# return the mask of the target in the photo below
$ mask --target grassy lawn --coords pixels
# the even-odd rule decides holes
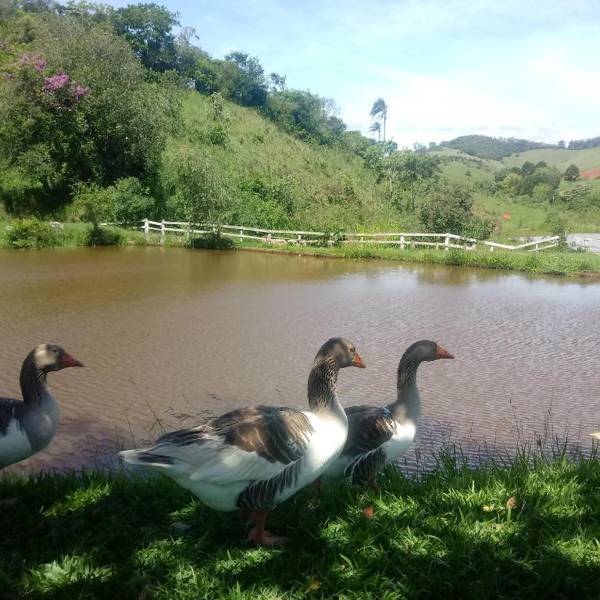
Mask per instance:
[[[41,475],[26,479],[7,476],[0,480],[0,497],[18,499],[0,510],[0,597],[67,598],[226,598],[230,599],[321,598],[389,599],[421,597],[474,598],[592,598],[600,593],[600,463],[589,458],[570,462],[560,458],[531,465],[519,460],[507,469],[491,466],[475,470],[459,467],[450,459],[443,461],[438,471],[419,480],[407,479],[390,468],[381,479],[382,490],[379,494],[341,484],[324,489],[321,497],[306,489],[276,510],[269,521],[272,530],[291,536],[292,542],[285,549],[255,549],[245,539],[247,529],[234,513],[213,513],[169,480],[132,478],[122,475]],[[188,532],[176,534],[172,524],[183,521],[192,523]],[[375,507],[374,519],[366,519],[361,510],[369,503]]]

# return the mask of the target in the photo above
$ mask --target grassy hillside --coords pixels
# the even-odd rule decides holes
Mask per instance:
[[[211,144],[206,142],[206,133],[214,125],[210,99],[194,92],[184,96],[183,108],[184,124],[182,135],[170,140],[166,153],[166,162],[176,167],[184,157],[207,161],[213,171],[219,174],[226,193],[239,195],[239,190],[246,190],[249,194],[276,193],[280,189],[293,203],[296,224],[303,223],[319,230],[327,224],[348,229],[367,225],[372,228],[401,222],[398,216],[385,209],[381,187],[375,182],[375,173],[367,168],[362,159],[346,150],[306,143],[288,134],[254,110],[226,102],[225,109],[228,116],[228,140],[223,144]],[[252,214],[248,214],[244,224],[251,225]]]
[[[527,161],[533,162],[534,164],[540,161],[545,161],[549,166],[553,166],[564,172],[564,171],[570,164],[574,164],[578,166],[580,170],[584,170],[596,167],[600,167],[600,147],[580,150],[556,149],[538,149],[514,154],[503,159],[504,165],[509,167],[516,166],[520,166]]]
[[[520,167],[524,162],[529,161],[535,164],[540,161],[545,161],[549,166],[556,167],[562,172],[571,164],[576,164],[582,171],[600,165],[600,148],[577,150],[555,149],[538,149],[511,155],[500,161],[473,157],[457,149],[437,147],[434,155],[441,159],[443,175],[453,182],[465,184],[474,189],[474,210],[478,214],[492,220],[497,224],[493,237],[499,239],[550,233],[551,229],[549,222],[553,216],[558,216],[564,223],[568,231],[577,232],[600,232],[600,210],[593,208],[573,210],[561,204],[552,205],[546,204],[536,205],[521,198],[512,198],[504,194],[490,194],[485,187],[494,182],[494,175],[504,167]],[[568,190],[583,185],[600,189],[600,179],[590,181],[579,180],[575,182],[561,181],[559,190]]]

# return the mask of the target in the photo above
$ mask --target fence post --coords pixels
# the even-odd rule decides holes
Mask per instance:
[[[448,251],[449,249],[450,241],[450,237],[447,235],[446,234],[445,241],[445,251]]]
[[[144,228],[144,234],[147,238],[149,234],[149,220],[150,219],[146,218],[144,220],[143,230]]]
[[[404,235],[401,235],[400,238],[400,247],[403,251],[405,248],[405,239]]]
[[[161,220],[161,244],[164,244],[165,238],[165,224],[164,220],[165,219]]]
[[[490,252],[493,252],[494,250],[494,246],[490,246]]]
[[[240,229],[240,238],[242,241],[244,237],[243,230],[244,229]]]
[[[301,245],[302,243],[302,239],[301,234],[298,234],[297,237],[297,241],[298,245]]]

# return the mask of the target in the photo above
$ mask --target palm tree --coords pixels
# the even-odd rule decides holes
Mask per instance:
[[[378,121],[382,121],[383,125],[383,141],[386,142],[386,130],[387,112],[388,108],[383,98],[378,98],[374,103],[369,114]]]
[[[380,143],[381,139],[381,123],[378,121],[374,121],[369,128],[369,132],[377,132],[378,136],[378,140]]]

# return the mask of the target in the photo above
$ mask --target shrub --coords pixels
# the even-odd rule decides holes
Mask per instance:
[[[49,223],[43,222],[33,218],[16,220],[6,231],[6,241],[8,246],[12,248],[48,248],[56,246],[59,242],[58,235]]]
[[[124,238],[122,232],[115,228],[109,227],[102,227],[96,224],[94,224],[87,228],[82,235],[81,241],[83,245],[90,246],[103,246],[118,245],[124,242]]]
[[[210,233],[203,237],[196,237],[190,239],[187,245],[196,249],[209,249],[228,250],[233,248],[235,244],[232,239],[223,237],[218,233]]]
[[[190,153],[174,156],[165,168],[164,179],[166,190],[169,197],[168,205],[170,214],[179,219],[195,223],[214,223],[220,221],[225,207],[225,188],[221,173],[216,169],[205,155]]]
[[[146,190],[138,179],[133,177],[117,180],[114,186],[102,187],[95,184],[86,184],[77,186],[74,195],[74,201],[70,211],[70,216],[75,220],[88,222],[97,224],[103,221],[108,222],[115,222],[121,224],[137,224],[143,219],[153,215],[155,208],[153,199],[148,195]]]
[[[473,217],[467,221],[462,230],[462,235],[479,240],[484,240],[489,238],[493,231],[495,225],[493,221],[480,217]]]
[[[580,176],[580,171],[576,164],[571,164],[565,171],[563,176],[565,180],[570,181],[576,181]]]
[[[567,243],[567,235],[566,224],[562,218],[556,213],[549,213],[546,217],[544,224],[549,228],[551,235],[555,236],[559,236],[559,246],[562,248],[566,247]]]
[[[554,190],[551,186],[546,183],[539,183],[533,188],[532,195],[532,200],[537,203],[551,202],[554,197]]]
[[[420,213],[420,219],[427,231],[443,233],[448,232],[458,234],[462,233],[466,225],[472,218],[471,209],[473,201],[470,192],[464,187],[453,185],[443,185],[433,191],[421,206]]]

